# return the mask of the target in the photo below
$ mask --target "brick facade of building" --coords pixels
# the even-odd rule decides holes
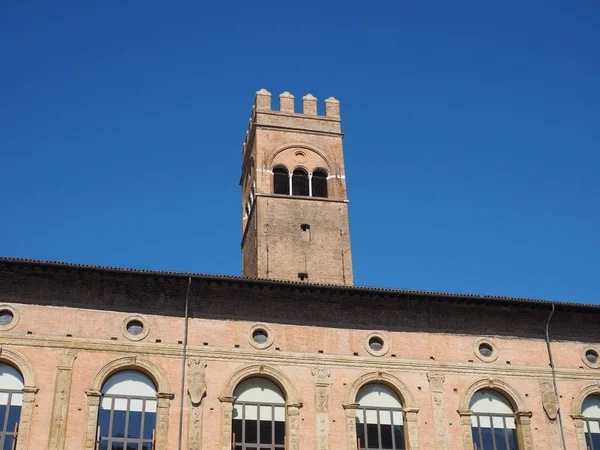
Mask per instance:
[[[600,395],[600,366],[586,358],[586,352],[600,352],[600,308],[595,306],[495,297],[353,287],[338,102],[328,101],[329,119],[305,118],[307,112],[316,117],[316,99],[304,97],[304,114],[294,114],[284,94],[280,112],[268,112],[266,92],[259,91],[246,143],[243,176],[243,262],[246,278],[120,269],[0,257],[0,315],[9,312],[13,320],[0,325],[0,362],[16,368],[24,378],[23,401],[16,449],[96,449],[98,412],[105,380],[126,369],[141,372],[153,381],[157,394],[155,449],[231,450],[235,387],[253,377],[271,379],[285,395],[286,450],[357,450],[356,420],[357,392],[371,382],[389,387],[401,400],[405,441],[396,447],[414,450],[473,450],[471,398],[482,389],[500,393],[511,403],[520,450],[563,450],[561,430],[569,449],[586,450],[582,404],[588,396]],[[321,199],[272,194],[272,164],[295,165],[300,150],[308,170],[327,165],[330,198]],[[316,238],[306,241],[299,225],[309,221]],[[127,331],[132,320],[144,328],[140,335]],[[265,343],[252,339],[255,329],[268,335]],[[318,148],[328,163],[310,154]],[[371,338],[379,339],[381,349],[369,346]],[[297,279],[299,272],[308,272],[308,281]],[[281,129],[294,126],[297,136]],[[490,350],[489,356],[480,351],[482,343]],[[550,367],[550,348],[555,362]],[[545,339],[548,325],[550,346]]]

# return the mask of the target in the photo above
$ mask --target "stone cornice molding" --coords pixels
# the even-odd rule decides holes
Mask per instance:
[[[442,372],[447,375],[456,374],[465,374],[486,377],[512,377],[529,378],[552,377],[552,372],[549,368],[511,365],[512,366],[499,366],[481,363],[460,363],[394,358],[381,358],[348,356],[344,355],[312,354],[301,352],[255,350],[251,349],[229,349],[206,346],[189,346],[187,352],[188,356],[202,358],[208,361],[227,361],[252,362],[266,364],[312,366],[316,364],[331,367],[342,367],[380,369],[397,372]],[[79,338],[65,338],[52,336],[21,335],[0,333],[0,343],[17,347],[55,348],[74,349],[80,351],[121,353],[126,354],[136,353],[145,357],[155,356],[182,359],[182,345],[171,344],[137,343],[126,341],[112,341],[101,339]],[[598,374],[590,370],[572,369],[559,369],[555,371],[558,379],[573,380],[598,381]]]
[[[415,403],[413,395],[406,385],[395,376],[390,373],[381,371],[367,373],[358,378],[352,385],[349,390],[345,402],[347,405],[354,404],[356,400],[356,396],[358,392],[364,385],[372,383],[381,383],[391,388],[400,398],[404,410],[415,408]]]

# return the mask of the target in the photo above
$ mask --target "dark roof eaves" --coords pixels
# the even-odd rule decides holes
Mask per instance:
[[[56,261],[50,261],[25,258],[0,256],[0,262],[34,264],[43,266],[90,270],[117,273],[123,273],[156,276],[189,277],[213,281],[236,282],[247,282],[264,285],[286,286],[294,288],[335,290],[352,293],[370,293],[380,295],[415,295],[415,296],[444,298],[449,300],[464,301],[477,301],[510,304],[519,304],[531,306],[545,306],[550,307],[553,303],[555,307],[600,310],[600,305],[548,300],[463,293],[455,293],[383,288],[364,286],[348,286],[298,282],[269,279],[261,279],[230,275],[219,275],[189,272],[165,271],[146,269],[125,268]]]

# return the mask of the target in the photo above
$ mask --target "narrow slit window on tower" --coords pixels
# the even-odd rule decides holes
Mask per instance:
[[[313,173],[312,178],[312,196],[316,197],[328,198],[327,179],[327,174],[324,170],[320,169],[316,169]]]
[[[303,169],[297,169],[293,171],[292,182],[292,195],[309,196],[309,182],[308,173]]]
[[[284,167],[277,167],[273,169],[274,179],[274,193],[279,194],[290,195],[289,187],[290,189],[289,180],[289,174],[288,170]]]
[[[307,281],[308,279],[308,274],[306,273],[298,273],[298,279],[301,281]]]
[[[310,230],[310,225],[308,224],[303,223],[302,225],[301,223],[301,227],[302,231],[306,231]]]

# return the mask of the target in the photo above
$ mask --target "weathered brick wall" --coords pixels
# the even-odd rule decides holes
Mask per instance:
[[[423,295],[247,281],[236,279],[193,278],[190,296],[189,357],[206,359],[207,396],[204,400],[204,450],[217,449],[221,431],[220,399],[231,376],[239,369],[255,363],[276,368],[287,377],[298,392],[300,403],[300,449],[315,449],[315,368],[326,368],[331,371],[329,413],[330,449],[346,449],[345,409],[351,385],[365,373],[389,373],[401,380],[411,393],[418,408],[418,430],[421,449],[436,449],[434,426],[435,411],[427,374],[442,374],[447,449],[463,449],[460,418],[456,412],[467,389],[474,381],[491,379],[511,384],[525,400],[527,409],[532,412],[532,426],[535,449],[555,449],[552,427],[543,410],[539,381],[552,379],[543,331],[550,310],[547,305],[519,302],[446,298]],[[68,411],[67,450],[81,450],[85,432],[87,395],[96,372],[108,362],[128,355],[153,361],[169,381],[173,397],[170,401],[168,448],[177,448],[185,296],[188,279],[184,276],[124,273],[81,268],[51,267],[33,263],[5,263],[0,266],[0,302],[12,304],[21,313],[18,325],[10,331],[0,332],[1,349],[18,351],[28,359],[36,376],[38,390],[32,422],[31,449],[47,448],[59,352],[68,348],[76,352]],[[582,363],[580,352],[585,343],[599,343],[598,310],[559,306],[552,322],[553,348],[569,447],[577,448],[573,421],[569,416],[574,398],[583,387],[600,382],[600,373]],[[120,333],[121,324],[131,314],[143,314],[150,332],[142,342],[131,342]],[[272,347],[257,351],[248,340],[248,329],[257,322],[266,323],[275,337]],[[389,353],[380,357],[371,356],[364,346],[367,335],[374,330],[382,330],[390,345]],[[480,337],[488,337],[499,350],[498,360],[490,363],[479,361],[472,346]],[[187,402],[184,411],[184,439],[187,435]]]

